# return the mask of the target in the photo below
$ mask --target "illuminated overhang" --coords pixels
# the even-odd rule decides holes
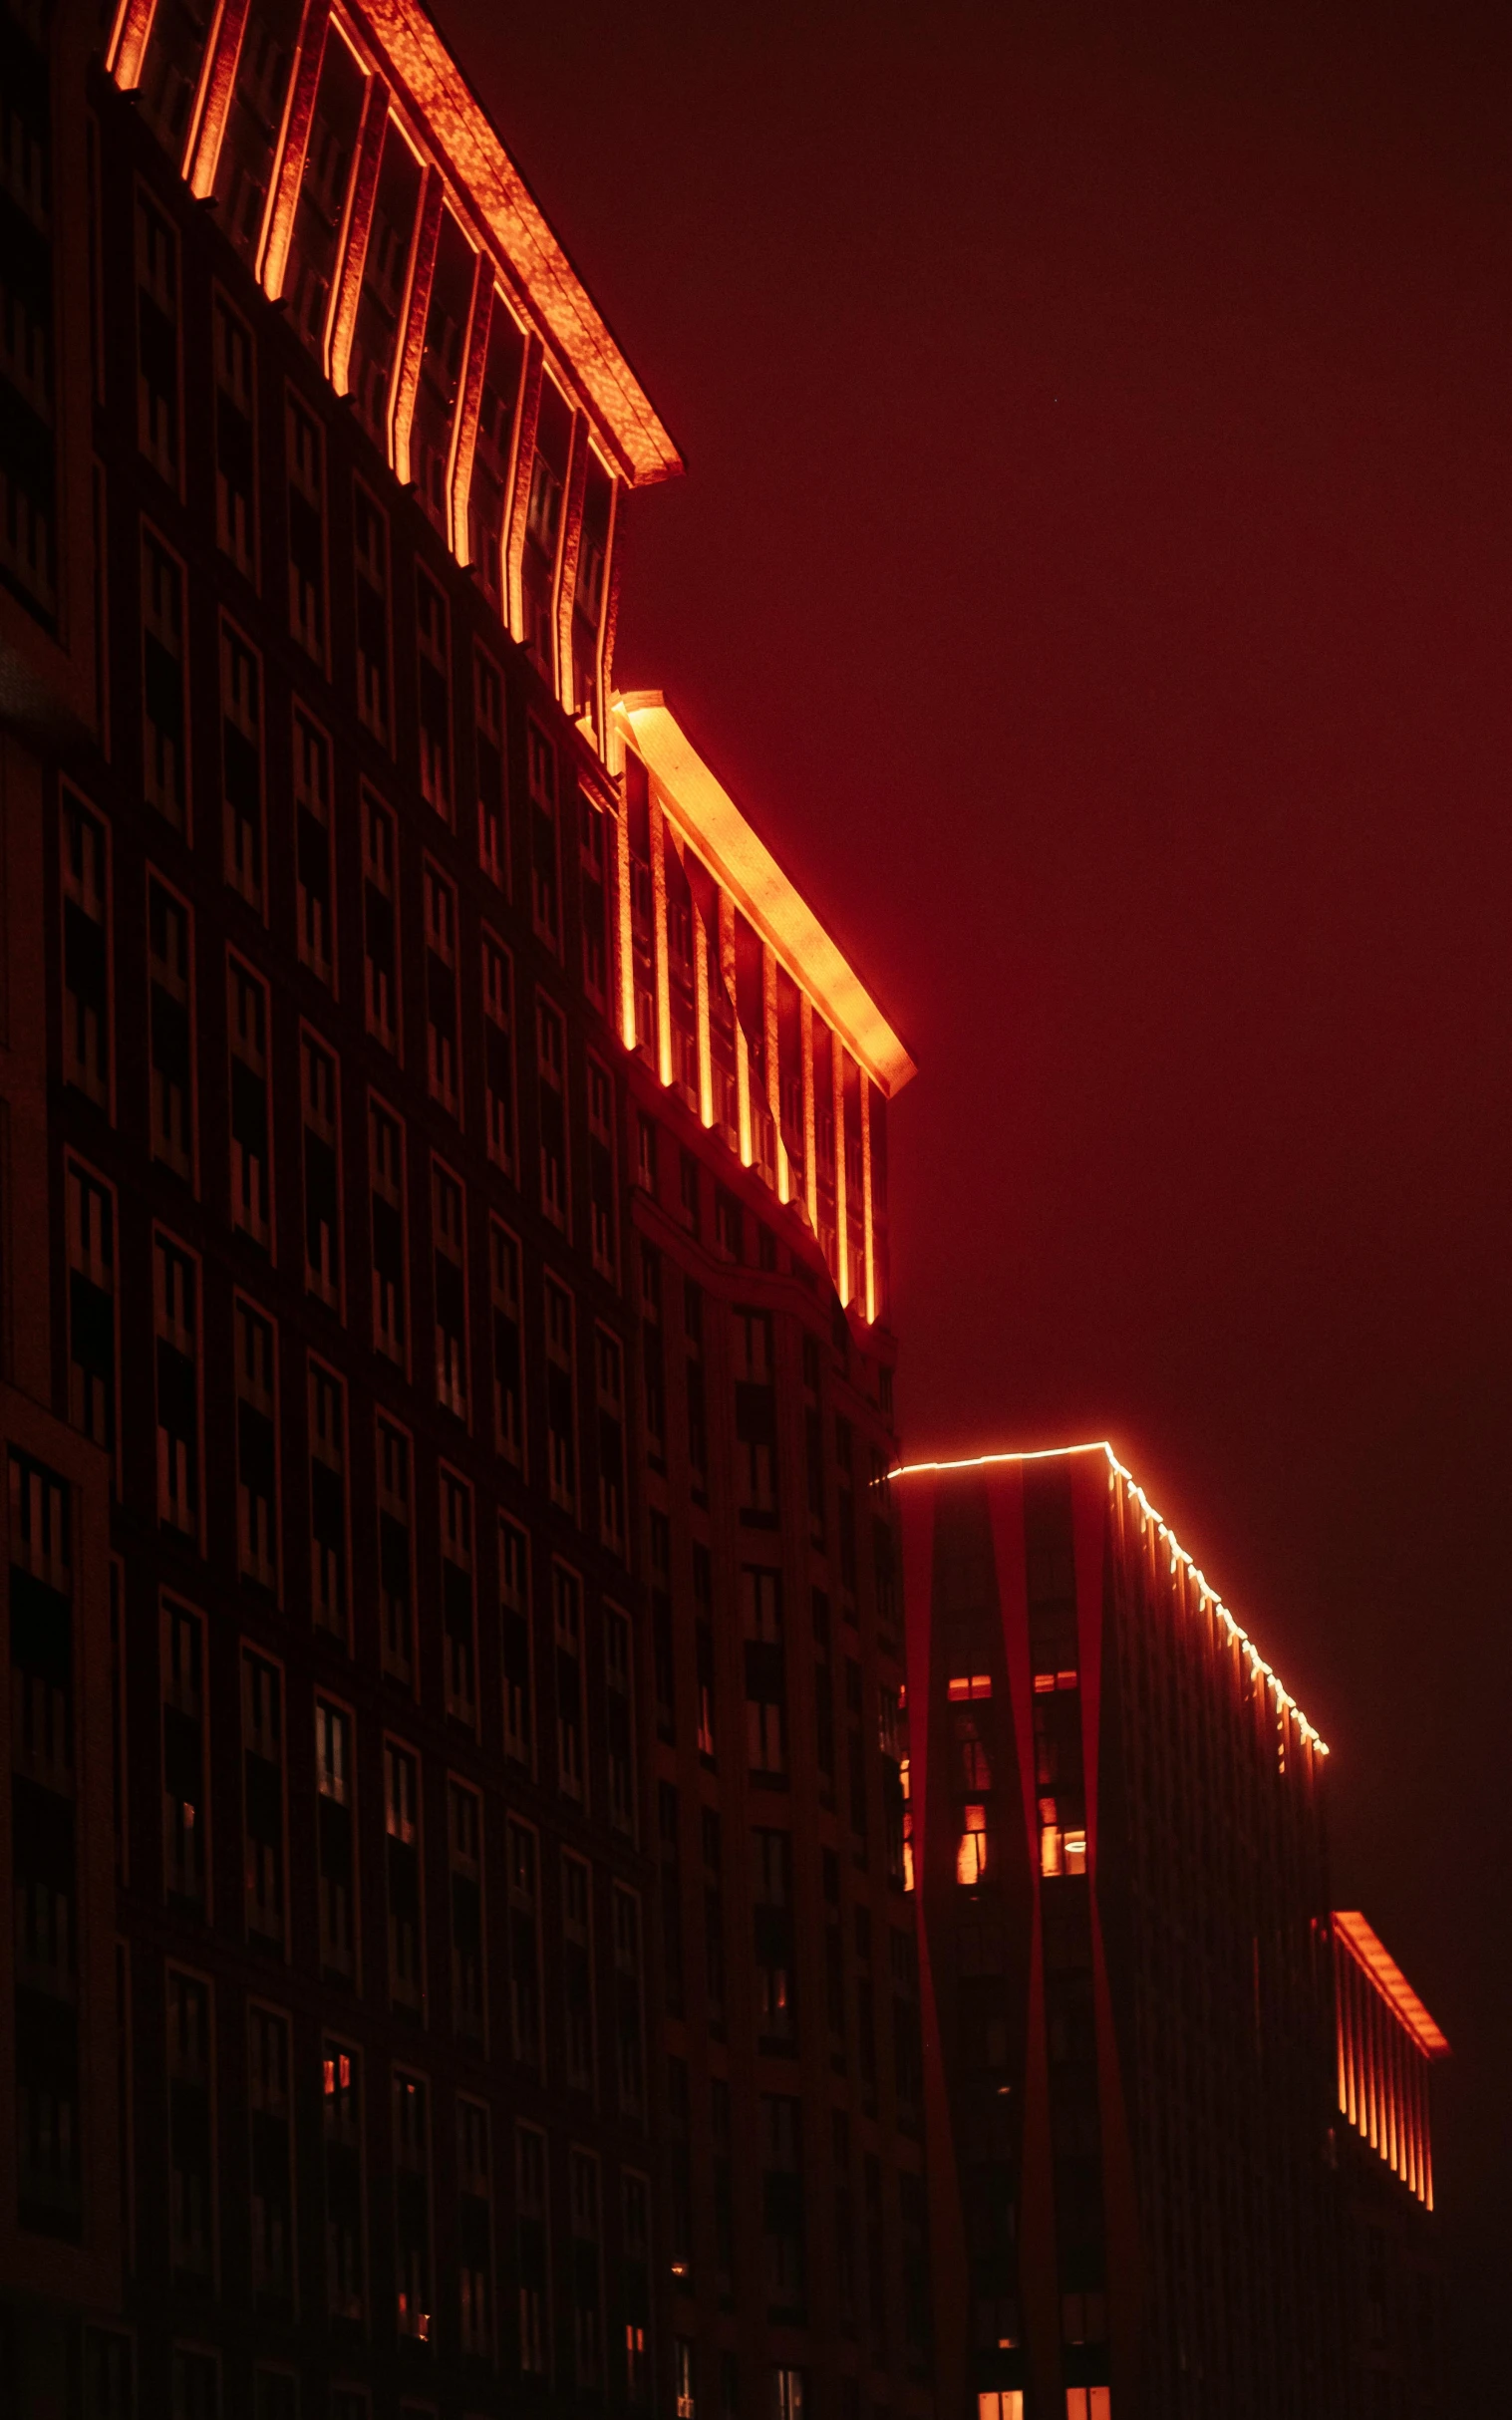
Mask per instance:
[[[1337,1937],[1343,1941],[1425,2057],[1433,2061],[1451,2055],[1449,2042],[1361,1912],[1335,1912],[1332,1918]]]
[[[364,32],[455,179],[459,195],[516,287],[519,300],[565,366],[626,479],[638,486],[678,476],[684,467],[680,454],[550,228],[485,112],[418,0],[352,0],[351,21]]]
[[[938,1476],[1086,1455],[1101,1456],[1106,1464],[1110,1486],[1121,1487],[1144,1527],[1153,1526],[1168,1553],[1172,1575],[1184,1567],[1189,1585],[1196,1589],[1203,1604],[1222,1624],[1256,1676],[1262,1679],[1279,1711],[1293,1720],[1308,1747],[1325,1756],[1330,1752],[1325,1742],[1210,1584],[1106,1440],[1070,1446],[986,1452],[981,1455],[903,1465],[887,1474],[892,1481],[930,1474]]]
[[[615,717],[659,785],[669,817],[771,948],[774,955],[827,1020],[886,1098],[895,1095],[917,1071],[907,1050],[830,936],[684,733],[659,691],[624,694],[616,700]]]

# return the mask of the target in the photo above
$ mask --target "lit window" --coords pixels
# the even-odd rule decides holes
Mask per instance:
[[[1021,2389],[1007,2390],[989,2390],[978,2394],[978,2420],[1024,2420],[1024,2395]]]
[[[1066,2420],[1110,2420],[1110,2390],[1105,2386],[1071,2387],[1066,2389]]]
[[[975,1699],[990,1699],[992,1693],[991,1678],[986,1673],[951,1677],[948,1682],[948,1696],[951,1701],[965,1701]]]
[[[1069,1875],[1084,1874],[1086,1866],[1086,1848],[1084,1831],[1074,1830],[1063,1834],[1063,1871]]]
[[[976,1884],[985,1875],[988,1849],[985,1805],[967,1805],[964,1811],[964,1826],[958,1850],[957,1875],[959,1884],[968,1887]]]

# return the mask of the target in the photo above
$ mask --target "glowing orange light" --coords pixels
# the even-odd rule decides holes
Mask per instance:
[[[1449,2042],[1363,1916],[1358,1911],[1334,1912],[1334,1929],[1347,1945],[1424,2055],[1434,2060],[1451,2055]]]
[[[948,1681],[948,1698],[953,1701],[967,1700],[992,1697],[991,1675],[977,1674],[951,1677]]]
[[[1088,1453],[1105,1456],[1111,1489],[1121,1485],[1140,1517],[1142,1533],[1152,1525],[1169,1547],[1172,1574],[1181,1566],[1198,1592],[1203,1607],[1217,1615],[1244,1656],[1250,1667],[1272,1693],[1279,1707],[1295,1721],[1305,1744],[1323,1756],[1330,1752],[1327,1745],[1208,1582],[1105,1439],[1062,1447],[1000,1451],[980,1455],[899,1465],[887,1475],[896,1479],[1058,1459]]]
[[[636,485],[679,475],[682,459],[487,119],[419,0],[362,0],[353,12],[402,81],[408,99],[454,170],[473,218],[485,228],[507,263],[537,324],[549,333],[588,398],[620,462]]]

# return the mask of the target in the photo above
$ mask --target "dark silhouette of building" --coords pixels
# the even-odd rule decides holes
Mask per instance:
[[[901,1610],[880,1473],[894,1457],[886,1300],[885,1099],[912,1069],[851,972],[658,705],[613,698],[619,534],[627,489],[677,472],[677,452],[416,0],[125,0],[115,9],[10,0],[0,18],[7,179],[0,193],[0,694],[4,831],[3,1446],[9,1462],[4,1870],[16,1916],[0,1968],[0,2370],[27,2414],[242,2420],[669,2408],[732,2420],[925,2408],[928,2334],[913,1933],[900,1867]]]
[[[1126,2415],[1327,2415],[1345,2407],[1342,2269],[1364,2258],[1360,2204],[1394,2193],[1403,2266],[1427,2171],[1423,2036],[1407,2039],[1349,1949],[1352,1919],[1329,1919],[1322,1741],[1109,1449],[1098,1447],[919,1467],[899,1477],[910,1629],[912,1846],[920,1888],[931,2102],[930,2157],[940,2294],[941,2408],[998,2420],[1125,2420]],[[1352,2136],[1360,2123],[1398,2165],[1395,2180]],[[1423,2401],[1361,2405],[1361,2410],[1432,2409]],[[1369,2039],[1365,2069],[1348,2044]]]

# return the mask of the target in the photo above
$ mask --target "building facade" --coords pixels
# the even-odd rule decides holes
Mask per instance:
[[[1445,2274],[1435,2235],[1430,2096],[1431,2067],[1450,2054],[1448,2041],[1361,1914],[1336,1911],[1332,1924],[1338,2111],[1335,2130],[1342,2257],[1342,2319],[1348,2390],[1346,2408],[1359,2420],[1437,2420],[1445,2410]]]
[[[5,864],[3,1256],[9,1744],[0,1849],[17,1914],[0,1995],[0,2361],[29,2414],[276,2420],[655,2408],[749,2420],[925,2408],[929,2347],[915,1975],[900,1859],[901,1623],[891,1526],[872,1482],[893,1460],[884,1104],[912,1068],[861,986],[656,701],[615,701],[612,666],[624,497],[680,469],[674,447],[416,0],[129,0],[101,9],[12,0],[0,16],[0,80],[15,154],[1,200],[0,691]]]
[[[886,1021],[658,697],[621,702],[631,898],[623,1006],[634,1122],[634,1273],[639,1308],[644,1544],[653,1645],[655,1809],[662,1923],[675,2407],[679,2417],[915,2415],[934,2409],[917,1955],[903,1834],[904,1686],[902,1604],[888,1473],[897,1457],[887,1297],[886,1105],[912,1067]]]
[[[1332,2003],[1321,1741],[1128,1476],[1103,1447],[907,1471],[892,1483],[902,1503],[910,1617],[911,1796],[933,2072],[930,2145],[944,2340],[965,2354],[965,2373],[942,2383],[942,2410],[976,2405],[985,2420],[1129,2420],[1129,2416],[1323,2414],[1339,2409],[1329,2143],[1333,2110]]]

